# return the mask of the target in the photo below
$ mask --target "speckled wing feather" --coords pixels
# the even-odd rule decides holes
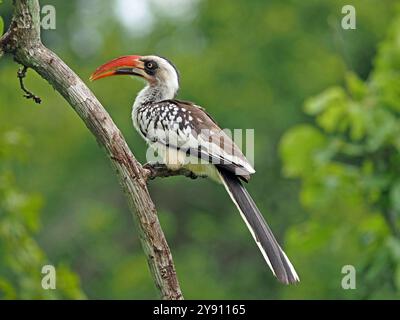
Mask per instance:
[[[202,108],[190,102],[175,100],[165,100],[152,104],[144,105],[139,108],[137,112],[137,123],[140,131],[144,138],[150,143],[158,142],[172,148],[177,148],[208,163],[212,163],[248,180],[251,174],[255,172],[251,165],[239,149],[232,140]]]

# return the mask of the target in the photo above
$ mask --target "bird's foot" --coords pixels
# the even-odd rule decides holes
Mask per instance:
[[[180,175],[193,179],[197,179],[199,176],[187,169],[183,168],[181,168],[177,170],[172,170],[168,168],[165,164],[159,163],[150,163],[150,162],[143,165],[144,174],[147,181],[148,180],[152,180],[156,178],[157,177],[165,177],[176,176]]]
[[[198,179],[196,178],[200,177],[191,171],[187,170],[187,172],[184,172],[184,175],[189,178],[192,179]]]
[[[148,162],[142,166],[146,180],[152,180],[156,178],[158,173],[160,169],[162,169],[166,168],[166,166],[156,162]]]

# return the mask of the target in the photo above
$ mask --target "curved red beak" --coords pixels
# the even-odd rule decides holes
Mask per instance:
[[[112,60],[102,65],[96,69],[90,77],[90,80],[93,81],[103,78],[116,75],[134,75],[144,77],[145,75],[143,62],[140,60],[142,56],[134,55],[130,55],[128,56],[123,56]]]

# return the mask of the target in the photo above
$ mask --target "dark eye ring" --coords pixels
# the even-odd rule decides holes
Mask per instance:
[[[152,62],[147,62],[146,64],[146,68],[150,69],[150,70],[155,68],[155,64]]]

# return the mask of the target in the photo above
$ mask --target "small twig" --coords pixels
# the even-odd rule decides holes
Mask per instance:
[[[143,168],[146,173],[145,175],[147,180],[152,180],[158,177],[162,177],[162,178],[174,176],[184,176],[193,179],[197,179],[198,177],[202,177],[204,176],[199,176],[194,174],[194,173],[187,169],[182,168],[178,170],[172,170],[168,168],[165,164],[157,163],[146,163],[143,167]]]
[[[31,92],[27,89],[25,87],[23,80],[26,76],[27,71],[28,67],[24,66],[24,67],[19,69],[17,73],[17,75],[19,79],[20,84],[20,88],[25,92],[24,97],[28,99],[32,99],[36,102],[34,103],[40,104],[42,99]]]

